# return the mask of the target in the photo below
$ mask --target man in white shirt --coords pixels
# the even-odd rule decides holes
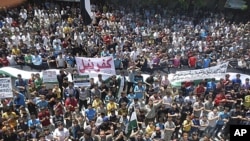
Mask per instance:
[[[208,126],[209,125],[209,121],[207,120],[207,116],[202,116],[202,118],[200,120],[200,136],[203,136],[205,130]]]
[[[69,139],[69,131],[66,127],[65,129],[62,122],[59,122],[58,124],[58,128],[56,128],[53,134],[54,139],[57,141],[65,141]]]
[[[59,53],[56,59],[56,62],[57,68],[65,68],[65,59],[62,55],[62,53]]]
[[[19,15],[21,19],[23,19],[25,22],[27,19],[27,14],[24,9],[22,9]]]
[[[218,112],[217,108],[214,108],[213,111],[209,112],[208,115],[208,119],[209,123],[206,129],[205,130],[206,133],[210,135],[211,135],[215,127],[217,119],[219,118],[218,114],[217,110]]]
[[[99,113],[95,123],[96,127],[98,127],[106,120],[105,115],[105,113],[100,113],[100,115]]]
[[[163,103],[162,103],[165,107],[165,109],[170,109],[171,107],[171,105],[173,101],[172,97],[170,92],[167,92],[167,95],[163,97]]]

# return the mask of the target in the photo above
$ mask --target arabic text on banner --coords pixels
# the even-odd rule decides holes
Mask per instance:
[[[5,98],[9,98],[13,97],[12,86],[11,78],[0,78],[0,97],[1,99]]]
[[[184,71],[177,71],[173,76],[171,80],[173,82],[182,82],[192,80],[206,79],[220,77],[224,77],[225,73],[226,75],[228,64],[228,62],[227,62],[219,65],[203,69],[192,70]]]
[[[78,71],[80,75],[81,75],[92,72],[99,73],[104,73],[114,75],[116,74],[114,63],[114,61],[113,57],[108,57],[94,58],[76,57],[76,62]]]
[[[46,82],[49,83],[57,82],[57,76],[56,71],[43,71],[42,74],[43,82],[46,83]]]
[[[79,75],[75,74],[74,76],[73,74],[73,79],[74,85],[79,87],[90,86],[90,76],[88,75]]]

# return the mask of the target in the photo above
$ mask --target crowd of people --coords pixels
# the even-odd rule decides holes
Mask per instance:
[[[172,68],[179,69],[200,69],[205,68],[229,61],[231,67],[245,70],[250,68],[250,51],[249,47],[250,41],[250,22],[244,23],[224,20],[224,13],[199,10],[188,12],[182,11],[176,12],[162,8],[133,10],[121,6],[116,8],[111,5],[93,5],[91,18],[93,19],[92,24],[85,26],[78,6],[52,3],[45,3],[41,5],[27,5],[16,8],[2,9],[0,17],[0,63],[1,67],[11,66],[30,67],[30,69],[39,71],[53,68],[60,69],[60,73],[57,77],[59,83],[48,89],[39,74],[32,74],[31,78],[27,80],[22,78],[22,74],[18,74],[13,91],[14,97],[0,100],[2,105],[0,123],[1,131],[0,139],[4,141],[17,140],[24,141],[28,140],[83,141],[169,141],[173,140],[182,141],[196,141],[229,140],[229,125],[250,125],[250,87],[248,78],[244,84],[238,73],[237,78],[231,78],[230,75],[222,76],[219,82],[212,78],[208,80],[202,80],[198,85],[189,81],[182,83],[180,88],[171,86],[168,76]],[[113,56],[117,74],[105,80],[98,74],[98,82],[91,78],[89,87],[74,87],[74,83],[67,80],[68,73],[77,73],[75,56],[88,57],[102,57]],[[135,111],[138,125],[132,129],[128,128],[131,115]],[[143,78],[142,73],[151,74],[148,78]],[[68,72],[68,67],[74,71]]]

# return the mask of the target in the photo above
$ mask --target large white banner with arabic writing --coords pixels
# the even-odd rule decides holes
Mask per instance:
[[[219,65],[203,69],[192,70],[184,71],[178,71],[170,78],[171,82],[182,82],[191,80],[195,80],[206,79],[218,77],[224,78],[225,75],[227,71],[228,63],[229,62],[227,62]]]
[[[113,57],[108,57],[94,58],[76,57],[76,62],[78,71],[80,75],[83,75],[92,72],[100,73],[104,73],[114,75],[116,74],[114,63],[114,61]]]

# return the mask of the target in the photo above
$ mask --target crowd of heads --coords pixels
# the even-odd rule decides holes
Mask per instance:
[[[166,141],[175,140],[185,141],[190,140],[194,141],[199,140],[205,141],[218,139],[225,140],[229,138],[229,126],[235,124],[249,125],[250,121],[249,100],[249,78],[243,83],[239,75],[235,78],[231,78],[230,75],[223,76],[218,83],[215,79],[202,80],[198,83],[187,81],[182,83],[180,87],[172,87],[167,74],[171,72],[170,68],[183,69],[181,68],[198,69],[206,68],[229,61],[236,61],[236,64],[229,64],[233,67],[248,69],[249,65],[250,22],[242,22],[227,21],[223,12],[215,12],[200,10],[195,10],[191,12],[176,12],[162,8],[156,9],[140,9],[134,10],[121,6],[117,8],[110,5],[92,5],[92,25],[85,25],[77,4],[69,5],[54,3],[44,3],[40,5],[27,5],[16,8],[2,9],[0,17],[0,63],[2,67],[10,66],[23,68],[27,66],[35,70],[45,70],[51,68],[61,69],[57,78],[59,83],[52,86],[44,84],[39,73],[33,74],[30,79],[23,79],[21,73],[15,82],[14,98],[1,99],[2,106],[1,119],[1,139],[6,140],[68,140],[110,140],[124,141],[128,140],[149,141],[162,140]],[[115,67],[120,73],[105,80],[100,74],[97,81],[91,78],[89,87],[75,87],[73,82],[69,81],[67,76],[71,74],[65,68],[73,69],[73,73],[77,74],[75,56],[98,58],[112,56],[114,60]],[[132,129],[129,125],[132,113],[136,113],[137,123]],[[141,73],[151,73],[149,77],[143,77]],[[154,73],[160,70],[164,73]]]

